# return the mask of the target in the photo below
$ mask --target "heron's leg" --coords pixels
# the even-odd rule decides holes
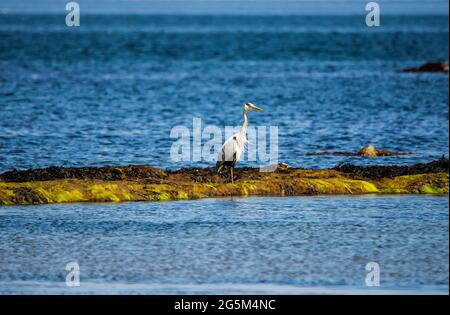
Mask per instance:
[[[234,167],[229,168],[231,169],[231,179],[232,183],[234,183],[234,179],[233,174]]]

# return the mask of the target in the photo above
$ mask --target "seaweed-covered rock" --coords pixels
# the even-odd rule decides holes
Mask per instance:
[[[443,156],[441,159],[424,164],[418,164],[410,166],[407,165],[403,166],[358,166],[350,164],[342,164],[335,167],[332,169],[349,175],[350,175],[362,178],[374,179],[387,178],[391,178],[399,176],[423,174],[438,173],[449,173],[449,160]]]
[[[211,197],[240,196],[278,196],[324,194],[332,195],[336,194],[401,193],[448,194],[449,176],[449,160],[444,158],[430,163],[411,166],[356,166],[347,164],[326,170],[311,170],[291,167],[280,162],[271,172],[263,172],[258,168],[236,168],[234,184],[225,176],[217,175],[213,168],[187,168],[174,171],[165,171],[149,166],[104,167],[94,168],[52,168],[22,171],[10,171],[0,175],[0,205],[84,202],[156,201],[181,200]]]
[[[160,179],[167,176],[163,170],[149,166],[126,166],[122,167],[107,166],[103,167],[91,167],[75,168],[51,167],[40,169],[31,169],[22,171],[18,170],[14,170],[6,172],[0,175],[0,180],[8,182],[19,182],[40,181],[44,181],[60,179],[89,179],[112,180],[136,179],[140,178],[153,179]]]

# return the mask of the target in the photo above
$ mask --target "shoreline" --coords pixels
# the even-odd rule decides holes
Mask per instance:
[[[368,295],[390,294],[411,295],[447,295],[449,286],[445,284],[431,285],[413,285],[405,287],[388,285],[389,286],[372,287],[353,285],[322,285],[318,286],[297,284],[288,284],[272,282],[266,283],[248,283],[244,282],[240,283],[227,282],[217,283],[185,283],[179,284],[152,282],[117,282],[97,281],[93,280],[89,281],[83,281],[83,285],[79,287],[68,287],[63,283],[39,280],[35,281],[26,280],[24,281],[8,281],[0,282],[0,293],[8,295],[18,292],[25,292],[29,294],[39,295],[44,294],[113,294],[176,294],[181,291],[184,294],[203,295],[208,294],[241,294],[248,295],[255,294],[316,295]]]
[[[411,166],[368,166],[340,165],[332,169],[316,170],[293,168],[281,163],[273,173],[260,172],[258,168],[236,168],[234,185],[226,177],[215,174],[214,168],[191,168],[169,171],[149,166],[69,168],[55,167],[22,171],[11,171],[0,174],[0,205],[18,205],[60,203],[146,201],[188,200],[213,197],[285,196],[318,195],[411,194],[425,194],[444,195],[449,193],[449,160],[443,158],[433,162]]]

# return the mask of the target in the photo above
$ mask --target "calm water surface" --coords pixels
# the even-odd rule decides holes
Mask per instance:
[[[231,293],[448,293],[449,258],[448,217],[448,197],[400,196],[367,196],[363,197],[301,197],[210,199],[185,202],[57,205],[0,207],[0,293],[146,293],[150,294]],[[81,286],[77,288],[65,287],[64,280],[66,275],[65,264],[71,261],[78,261],[81,272]],[[379,263],[381,272],[381,287],[365,287],[365,265],[371,261]]]

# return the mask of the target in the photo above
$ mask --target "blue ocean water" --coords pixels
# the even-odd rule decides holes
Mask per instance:
[[[327,293],[360,293],[364,294],[387,293],[448,293],[449,261],[448,232],[448,197],[400,196],[367,196],[363,197],[315,197],[231,198],[160,203],[80,204],[4,207],[0,208],[0,294],[87,293],[140,293],[157,294],[266,293],[270,294]],[[366,264],[370,262],[378,262],[380,271],[380,287],[366,287]],[[67,287],[65,281],[67,273],[65,264],[76,261],[80,268],[80,287]]]
[[[346,16],[122,15],[82,15],[81,27],[67,28],[64,15],[24,15],[2,14],[0,18],[0,171],[55,165],[70,166],[147,164],[167,168],[178,168],[184,166],[211,166],[211,162],[195,161],[174,163],[170,158],[170,149],[175,140],[169,137],[173,126],[182,125],[192,128],[192,117],[201,117],[203,125],[240,125],[242,103],[252,101],[264,108],[264,112],[250,113],[250,125],[279,126],[279,160],[295,166],[325,168],[344,162],[363,164],[411,164],[430,161],[448,153],[448,74],[412,74],[398,73],[401,68],[419,65],[429,60],[448,60],[448,16],[384,16],[380,28],[367,28],[364,15]],[[370,144],[384,149],[411,152],[415,155],[374,159],[304,155],[315,151],[354,151]],[[258,166],[258,162],[244,162],[240,165]]]

